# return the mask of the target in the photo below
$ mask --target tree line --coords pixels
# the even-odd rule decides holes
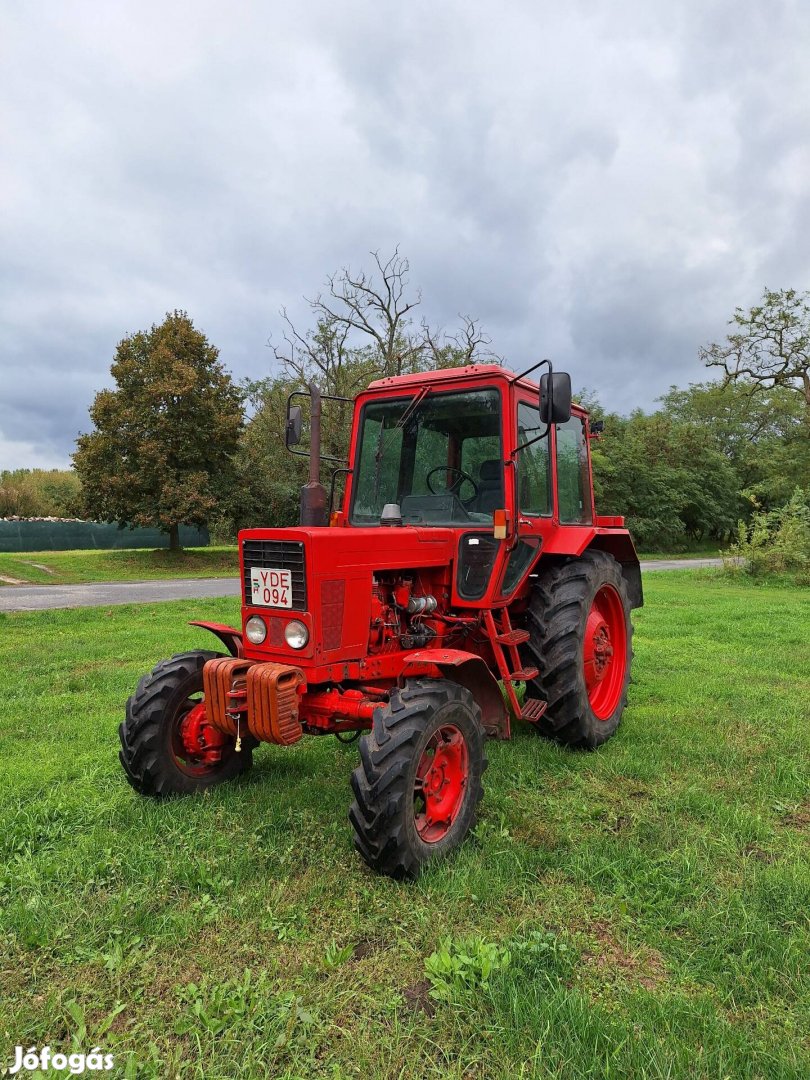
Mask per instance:
[[[458,327],[449,332],[416,318],[422,295],[410,286],[408,261],[396,251],[388,260],[373,252],[372,273],[343,270],[327,279],[324,291],[310,300],[311,324],[302,329],[282,310],[280,337],[267,343],[277,364],[273,376],[236,385],[205,336],[182,310],[169,313],[161,324],[121,340],[111,369],[116,388],[99,392],[90,410],[94,430],[79,436],[72,461],[81,485],[78,502],[83,513],[95,519],[161,527],[176,547],[179,524],[212,526],[218,536],[234,536],[239,527],[288,525],[296,522],[300,487],[306,478],[306,461],[289,455],[283,443],[287,394],[316,380],[323,393],[350,400],[374,378],[481,362],[502,363],[476,318],[461,315]],[[680,550],[697,543],[728,541],[757,510],[774,511],[810,485],[810,295],[766,290],[760,305],[735,311],[726,340],[703,347],[701,357],[719,377],[682,388],[673,386],[652,411],[636,410],[625,416],[607,412],[587,389],[578,397],[604,425],[604,434],[592,444],[597,510],[624,515],[642,550]],[[351,421],[350,401],[333,401],[323,410],[323,453],[345,459]]]

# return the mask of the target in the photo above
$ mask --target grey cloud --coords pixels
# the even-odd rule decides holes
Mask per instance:
[[[764,285],[808,287],[809,97],[810,11],[795,3],[689,2],[668,7],[630,0],[606,6],[520,2],[392,5],[314,2],[288,6],[202,2],[61,5],[30,3],[5,15],[0,75],[3,226],[0,238],[0,467],[66,461],[94,392],[105,383],[117,340],[177,307],[186,308],[237,376],[265,374],[272,364],[266,337],[280,334],[279,306],[305,320],[304,301],[340,265],[368,266],[368,249],[401,247],[423,292],[425,317],[450,328],[460,312],[480,316],[499,351],[518,367],[548,353],[613,406],[649,405],[671,382],[702,378],[697,346],[720,335],[735,305],[754,301]]]

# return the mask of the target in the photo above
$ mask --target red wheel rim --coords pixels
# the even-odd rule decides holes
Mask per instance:
[[[190,777],[199,778],[216,771],[227,757],[231,748],[228,737],[207,723],[204,701],[189,697],[177,711],[171,729],[171,752],[177,768]]]
[[[603,585],[595,596],[586,622],[583,649],[584,676],[591,709],[598,720],[607,720],[612,716],[620,701],[624,686],[627,663],[627,636],[625,611],[619,593],[612,585]]]
[[[420,759],[416,773],[414,793],[415,826],[421,840],[429,844],[436,843],[445,837],[459,814],[465,795],[469,774],[469,757],[466,742],[460,729],[454,725],[448,724],[441,727],[432,735]]]

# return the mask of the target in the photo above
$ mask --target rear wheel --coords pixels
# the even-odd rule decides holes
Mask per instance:
[[[196,651],[175,656],[158,664],[150,674],[141,679],[135,692],[127,703],[125,720],[119,727],[121,746],[119,758],[130,783],[140,794],[158,796],[193,793],[234,777],[248,770],[252,763],[252,737],[243,738],[241,752],[235,750],[235,740],[207,723],[203,698],[203,667],[206,661],[222,654],[206,651]]]
[[[393,691],[389,703],[375,710],[372,731],[360,743],[361,762],[351,777],[355,798],[349,816],[355,832],[355,847],[371,868],[395,878],[414,877],[428,861],[445,855],[458,846],[474,826],[477,808],[483,793],[481,777],[486,767],[483,745],[484,736],[480,708],[469,691],[447,680],[416,679]]]
[[[579,558],[541,572],[532,593],[528,614],[529,641],[525,647],[528,662],[538,667],[541,674],[527,685],[527,696],[545,699],[549,706],[537,726],[540,732],[568,745],[594,748],[607,740],[617,730],[626,703],[632,655],[631,638],[630,603],[620,566],[607,552],[589,551]]]

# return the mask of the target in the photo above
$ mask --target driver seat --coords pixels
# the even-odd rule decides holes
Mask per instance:
[[[482,462],[479,468],[478,495],[476,502],[476,507],[479,512],[490,514],[504,506],[503,491],[503,467],[501,461],[497,459],[489,459]]]

